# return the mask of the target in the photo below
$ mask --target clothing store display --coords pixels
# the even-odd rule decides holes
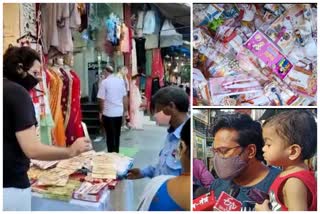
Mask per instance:
[[[76,4],[68,3],[70,4],[62,3],[58,3],[54,4],[48,3],[41,3],[40,6],[41,14],[46,14],[41,16],[42,32],[42,36],[43,50],[44,54],[48,54],[51,50],[53,52],[57,50],[63,54],[73,51],[72,30],[76,29],[80,26],[81,22],[80,14],[76,7]]]
[[[145,38],[137,38],[135,39],[136,45],[137,60],[137,64],[140,68],[140,66],[144,66],[146,62],[146,57],[145,42]]]
[[[7,79],[3,79],[3,112],[4,110],[3,119],[3,167],[3,171],[6,176],[3,177],[3,188],[17,188],[24,189],[30,186],[29,180],[27,176],[27,172],[29,168],[30,162],[29,160],[22,150],[19,144],[16,136],[16,132],[22,131],[31,127],[37,125],[34,107],[31,99],[29,94],[26,89],[16,83],[11,81]]]

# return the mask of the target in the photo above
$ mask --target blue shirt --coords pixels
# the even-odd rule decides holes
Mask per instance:
[[[149,211],[186,211],[180,207],[171,197],[168,192],[167,187],[167,183],[168,181],[164,182],[166,183],[163,183],[157,192],[152,201],[149,208]]]
[[[152,178],[156,176],[163,175],[173,175],[177,176],[181,174],[181,165],[180,161],[176,160],[175,156],[180,139],[180,135],[182,128],[185,124],[186,120],[180,126],[175,129],[174,131],[172,127],[171,126],[168,130],[168,134],[166,137],[165,144],[163,148],[160,152],[159,155],[159,159],[158,163],[154,166],[150,165],[146,167],[141,170],[143,177],[148,177]]]
[[[235,198],[238,200],[242,203],[242,210],[245,211],[253,211],[254,205],[255,207],[255,202],[248,198],[247,193],[248,193],[250,189],[256,188],[268,194],[269,188],[277,176],[281,171],[278,169],[274,167],[270,167],[268,175],[260,182],[257,184],[253,186],[247,187],[243,187],[239,186],[240,190],[239,195]],[[220,195],[222,191],[227,192],[229,191],[232,184],[235,185],[231,180],[225,180],[218,178],[220,179],[215,179],[213,183],[211,185],[210,190],[213,190],[215,195],[216,201]]]

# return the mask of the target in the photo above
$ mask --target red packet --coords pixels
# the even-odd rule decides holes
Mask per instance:
[[[247,48],[255,55],[261,60],[269,67],[270,67],[275,74],[281,79],[283,80],[292,68],[294,66],[267,37],[262,32],[258,30],[252,36],[244,45]]]
[[[215,201],[214,192],[212,191],[208,193],[197,198],[193,200],[193,206],[192,204],[193,210],[194,211],[213,211],[213,207],[215,203]]]

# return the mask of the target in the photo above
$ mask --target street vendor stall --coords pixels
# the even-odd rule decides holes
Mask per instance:
[[[74,210],[82,210],[95,211],[126,209],[126,202],[122,201],[133,194],[131,181],[121,180],[126,174],[128,169],[133,165],[133,159],[116,153],[110,153],[89,151],[74,158],[61,161],[43,161],[31,160],[32,165],[28,173],[29,178],[32,184],[32,210],[42,211],[47,210],[63,211]],[[129,196],[123,197],[123,190],[118,190],[122,193],[121,197],[117,197],[117,188],[120,181],[121,183],[121,188],[126,188],[125,194]],[[112,197],[116,197],[119,202],[114,206]]]

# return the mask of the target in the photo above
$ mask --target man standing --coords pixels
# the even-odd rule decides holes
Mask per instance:
[[[184,90],[178,87],[173,86],[169,86],[161,89],[152,97],[152,102],[153,106],[152,108],[155,112],[154,116],[158,124],[164,125],[162,120],[160,123],[160,120],[166,117],[170,119],[166,121],[168,122],[170,126],[168,130],[168,133],[165,141],[164,146],[159,155],[159,159],[157,165],[150,165],[143,168],[142,169],[136,168],[129,170],[127,175],[128,179],[138,179],[146,177],[152,178],[159,175],[175,175],[177,176],[181,174],[181,163],[176,158],[178,146],[180,139],[180,133],[182,128],[184,124],[189,118],[188,113],[189,103],[188,96]]]
[[[99,87],[98,96],[100,109],[99,118],[102,123],[103,123],[107,137],[106,140],[108,152],[115,152],[119,153],[120,139],[122,120],[123,116],[127,117],[128,113],[128,100],[127,93],[124,80],[117,75],[113,73],[113,69],[111,66],[107,66],[105,69],[106,78],[102,81]]]

